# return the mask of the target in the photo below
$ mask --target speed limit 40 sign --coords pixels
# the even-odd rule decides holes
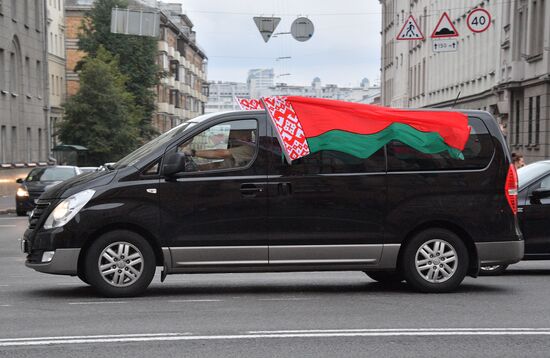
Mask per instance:
[[[486,31],[490,27],[491,21],[491,17],[490,13],[486,10],[482,8],[473,9],[469,14],[467,18],[467,25],[469,29],[473,32],[479,33]]]

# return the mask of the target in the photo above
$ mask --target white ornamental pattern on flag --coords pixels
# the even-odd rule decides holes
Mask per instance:
[[[260,100],[256,99],[250,99],[235,97],[235,99],[239,105],[242,111],[243,110],[259,110],[263,109],[263,106]]]
[[[279,140],[283,147],[285,156],[289,162],[310,154],[310,150],[302,127],[298,118],[290,102],[286,100],[286,97],[267,97],[262,99],[269,115],[275,126]]]

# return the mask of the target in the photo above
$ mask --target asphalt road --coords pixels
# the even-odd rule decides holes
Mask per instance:
[[[513,266],[503,277],[466,278],[458,293],[435,295],[414,293],[404,284],[386,288],[358,272],[188,275],[169,276],[163,284],[158,274],[145,296],[132,299],[106,299],[98,296],[77,278],[37,273],[24,267],[17,240],[25,229],[27,219],[5,215],[0,217],[0,357],[189,357],[363,357],[379,355],[385,357],[548,357],[550,345],[550,262],[526,262]]]

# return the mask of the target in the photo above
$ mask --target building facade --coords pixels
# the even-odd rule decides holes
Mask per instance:
[[[3,167],[22,166],[26,165],[31,166],[47,161],[49,152],[47,115],[48,97],[45,81],[47,70],[45,26],[45,1],[40,0],[24,1],[11,1],[1,0],[0,5],[0,163]]]
[[[63,117],[63,110],[62,106],[65,101],[66,87],[66,76],[65,71],[66,67],[65,54],[65,31],[64,8],[64,0],[47,0],[46,4],[47,32],[48,39],[47,43],[49,98],[49,132],[51,136],[50,141],[52,149],[57,143],[56,134],[56,129]]]
[[[355,87],[339,87],[335,84],[328,84],[323,86],[320,77],[315,77],[310,86],[306,86],[288,85],[284,83],[277,83],[274,87],[269,87],[267,91],[269,95],[278,96],[300,96],[321,98],[369,104],[378,104],[380,92],[380,85],[374,85],[372,87],[367,79],[362,79],[361,86]]]
[[[159,53],[158,58],[158,64],[160,68],[166,75],[157,87],[157,111],[153,119],[153,124],[161,133],[181,123],[204,113],[208,94],[207,71],[207,58],[204,52],[196,42],[196,34],[193,30],[193,22],[182,12],[182,5],[178,3],[164,3],[158,2],[161,13],[161,26],[158,44]]]
[[[211,113],[224,111],[239,110],[240,108],[236,102],[234,97],[245,98],[250,98],[250,93],[247,84],[242,82],[224,82],[220,81],[216,82],[211,81],[209,84],[209,94],[205,109],[205,113]]]
[[[247,84],[250,94],[251,98],[259,98],[263,96],[267,95],[269,87],[274,87],[274,69],[252,69],[248,71]]]
[[[157,96],[156,100],[157,110],[153,115],[152,122],[154,127],[160,132],[164,132],[181,123],[204,113],[208,89],[206,78],[207,74],[207,58],[204,52],[196,42],[196,34],[193,30],[193,22],[182,12],[182,5],[178,3],[166,3],[149,0],[130,0],[129,8],[153,8],[160,12],[160,36],[158,40],[158,54],[157,63],[164,75],[156,89]],[[76,65],[86,54],[78,50],[78,33],[86,12],[93,7],[94,0],[65,0],[66,48],[66,62],[67,96],[74,95],[79,89],[79,76],[74,70]]]
[[[512,150],[525,155],[528,162],[549,157],[550,103],[550,55],[550,7],[545,0],[476,1],[464,0],[381,0],[382,7],[381,98],[383,105],[397,107],[449,107],[486,110],[494,115],[503,129]],[[433,53],[431,35],[443,12],[447,12],[458,32],[458,51]],[[491,23],[486,31],[478,33],[471,31],[466,24],[468,14],[476,7],[482,7],[491,14]],[[396,37],[410,14],[414,16],[426,40],[398,41]]]
[[[330,99],[369,104],[379,104],[380,98],[380,86],[376,84],[371,86],[369,80],[364,78],[359,87],[339,87],[333,84],[322,86],[321,79],[317,77],[312,80],[311,86],[289,85],[285,83],[280,83],[261,89],[262,96],[299,96]],[[251,90],[248,83],[236,82],[224,82],[220,81],[216,82],[209,82],[209,94],[207,103],[205,113],[211,113],[223,111],[239,110],[240,108],[234,97],[245,98],[260,98],[261,96],[250,96]]]

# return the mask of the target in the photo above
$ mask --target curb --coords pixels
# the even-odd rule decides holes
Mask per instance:
[[[12,208],[8,208],[10,209],[0,209],[0,215],[4,215],[9,214],[16,213],[16,210]]]

